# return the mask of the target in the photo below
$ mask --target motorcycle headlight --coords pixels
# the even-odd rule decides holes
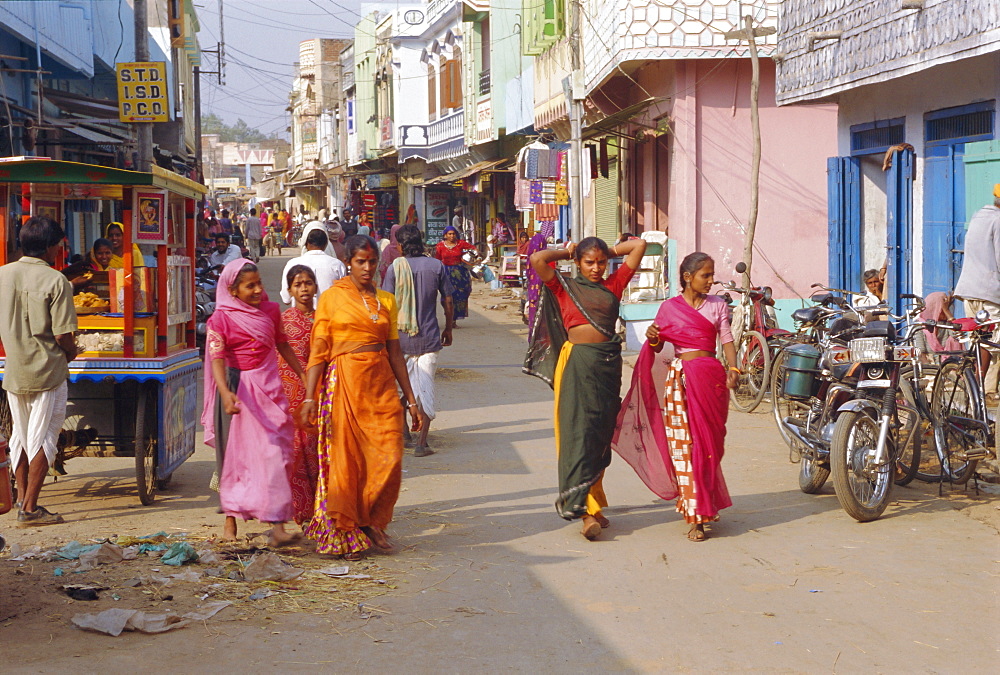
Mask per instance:
[[[879,366],[871,367],[866,370],[868,379],[877,380],[882,379],[885,375],[885,371],[883,367]]]

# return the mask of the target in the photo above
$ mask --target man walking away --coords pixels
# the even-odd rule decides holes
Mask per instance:
[[[965,237],[963,266],[954,294],[964,300],[965,312],[968,317],[975,317],[980,310],[986,310],[992,319],[1000,318],[1000,182],[993,188],[994,204],[985,206],[975,213],[971,219]],[[985,374],[984,389],[989,405],[997,404],[998,375],[1000,361],[987,352],[984,358],[989,367]],[[1000,337],[1000,328],[993,333],[994,342]]]
[[[244,233],[246,240],[250,258],[255,262],[259,262],[261,246],[263,237],[260,219],[257,216],[256,208],[251,208],[247,219],[244,225],[245,229]]]
[[[47,217],[32,217],[22,227],[19,238],[24,257],[0,268],[0,340],[6,353],[3,386],[7,393],[13,425],[9,445],[19,494],[22,498],[17,518],[19,528],[62,523],[64,518],[36,504],[44,479],[57,454],[57,441],[66,413],[68,365],[77,355],[74,333],[77,327],[72,287],[66,277],[52,268],[62,251],[63,229]]]
[[[452,344],[454,306],[452,297],[453,289],[444,265],[439,260],[425,256],[422,232],[414,225],[405,225],[397,230],[396,237],[402,257],[397,258],[387,270],[382,289],[394,293],[397,299],[399,340],[406,362],[411,384],[417,401],[422,425],[413,455],[420,457],[434,454],[427,444],[430,423],[436,416],[435,391],[434,382],[438,352],[441,348]],[[446,321],[444,331],[440,330],[437,317],[437,308],[439,295],[444,306]]]
[[[346,275],[346,267],[340,260],[328,254],[326,250],[329,242],[325,228],[317,222],[315,227],[307,232],[305,243],[305,250],[301,256],[292,259],[287,262],[282,273],[280,294],[283,301],[287,304],[294,304],[293,299],[288,289],[289,282],[287,276],[291,269],[298,265],[304,265],[312,269],[316,275],[317,290],[313,299],[314,309],[317,305],[319,296],[335,282]]]

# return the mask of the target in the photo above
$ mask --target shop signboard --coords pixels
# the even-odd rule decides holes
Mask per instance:
[[[168,86],[165,62],[129,62],[116,64],[118,90],[119,116],[120,121],[126,123],[156,123],[169,121]]]
[[[442,238],[444,228],[448,225],[449,203],[448,205],[449,192],[429,191],[425,197],[426,242],[430,245],[436,245]]]
[[[381,189],[394,188],[398,186],[398,174],[385,173],[383,174],[370,174],[366,179],[366,184],[368,189]]]

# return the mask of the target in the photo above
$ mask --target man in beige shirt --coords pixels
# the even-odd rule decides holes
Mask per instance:
[[[21,502],[17,518],[19,528],[62,523],[62,517],[38,506],[37,500],[46,475],[57,454],[57,441],[66,413],[68,364],[77,354],[74,336],[77,325],[72,286],[64,276],[52,268],[61,252],[64,232],[58,224],[46,217],[33,217],[23,225],[19,237],[23,258],[0,268],[0,340],[5,352],[3,387],[7,394],[13,425],[9,446]]]

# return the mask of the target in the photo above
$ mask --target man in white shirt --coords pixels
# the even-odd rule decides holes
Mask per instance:
[[[295,265],[304,265],[312,269],[316,275],[317,291],[314,301],[314,308],[317,304],[319,296],[335,282],[346,275],[346,267],[340,260],[327,254],[325,250],[329,242],[326,232],[320,228],[309,230],[306,237],[304,254],[287,262],[282,274],[281,281],[282,287],[280,293],[282,301],[289,305],[293,302],[287,286],[287,274]]]
[[[241,247],[231,244],[228,235],[222,234],[218,234],[215,238],[215,249],[208,257],[209,266],[213,269],[220,270],[227,264],[242,257]]]

